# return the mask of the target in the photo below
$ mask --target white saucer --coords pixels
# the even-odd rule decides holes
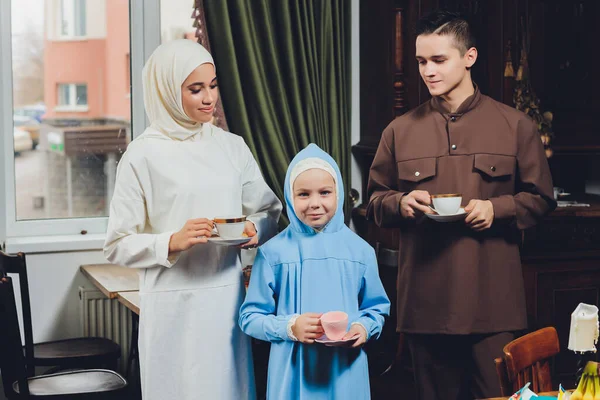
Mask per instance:
[[[208,237],[208,241],[218,245],[225,245],[227,246],[240,245],[248,242],[253,238],[249,237],[244,237],[229,239],[225,239],[218,236],[213,236],[209,238]]]
[[[324,335],[318,339],[315,339],[315,342],[323,344],[327,346],[337,346],[345,344],[356,341],[360,336],[361,335],[357,334],[355,336],[345,339],[333,340],[329,339],[326,335]]]
[[[465,212],[464,208],[461,207],[458,213],[449,215],[428,214],[424,214],[428,217],[438,222],[450,222],[457,221],[463,219],[467,214],[467,212]]]

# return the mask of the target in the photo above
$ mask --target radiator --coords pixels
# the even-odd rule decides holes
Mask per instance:
[[[80,319],[82,326],[82,336],[87,337],[102,337],[110,339],[120,345],[121,349],[121,356],[119,362],[119,372],[124,373],[126,370],[126,365],[130,347],[132,326],[131,311],[129,310],[116,299],[109,299],[103,293],[96,289],[91,289],[79,287],[80,309]]]

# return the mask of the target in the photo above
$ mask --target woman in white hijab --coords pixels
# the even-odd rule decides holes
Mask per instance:
[[[214,216],[248,215],[245,234],[253,238],[244,246],[253,247],[264,242],[276,233],[276,224],[281,212],[281,203],[265,183],[255,160],[243,139],[210,124],[218,95],[215,67],[211,56],[200,44],[187,40],[176,40],[158,46],[143,69],[144,103],[151,126],[129,145],[118,166],[116,185],[111,205],[108,229],[104,252],[110,262],[139,269],[141,302],[139,336],[142,393],[144,399],[255,399],[255,392],[250,342],[237,325],[238,311],[245,295],[239,247],[220,246],[206,239],[211,236]]]

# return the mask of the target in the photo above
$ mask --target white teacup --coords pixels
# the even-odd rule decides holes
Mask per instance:
[[[239,238],[243,236],[246,220],[246,216],[220,216],[213,219],[215,226],[220,237],[224,239],[235,239]]]
[[[438,194],[436,195],[431,195],[431,199],[435,210],[439,215],[451,215],[456,214],[459,210],[461,205],[462,199],[462,194]]]

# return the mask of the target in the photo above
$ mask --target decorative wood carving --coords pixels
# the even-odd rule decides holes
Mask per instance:
[[[394,64],[395,68],[394,77],[394,116],[396,117],[405,113],[407,109],[407,105],[405,95],[405,89],[403,65],[403,42],[404,38],[402,30],[403,30],[403,9],[397,8],[395,11],[395,35],[394,58]]]
[[[512,59],[512,43],[510,39],[508,39],[505,49],[505,60],[503,93],[502,100],[506,105],[514,106],[513,95],[515,84],[515,73],[513,64]]]

